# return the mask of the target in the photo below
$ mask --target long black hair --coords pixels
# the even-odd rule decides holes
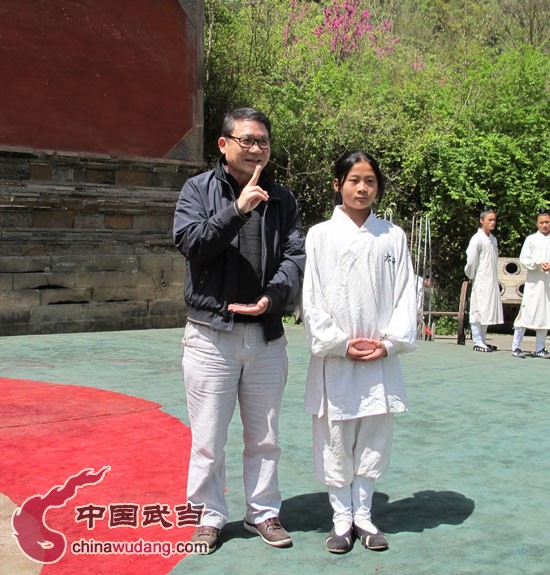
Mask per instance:
[[[377,200],[381,200],[385,192],[385,186],[384,179],[378,164],[374,157],[362,150],[356,150],[354,151],[346,151],[337,159],[334,165],[334,177],[338,182],[339,191],[341,189],[350,171],[355,164],[362,162],[367,162],[372,168],[375,174],[377,181]],[[342,199],[341,192],[337,191],[334,200],[335,205],[342,205]]]

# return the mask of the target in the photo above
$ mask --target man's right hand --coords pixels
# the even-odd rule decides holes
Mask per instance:
[[[259,205],[261,201],[267,201],[269,197],[268,193],[259,186],[257,184],[262,169],[262,165],[258,164],[255,169],[253,176],[248,183],[242,190],[237,201],[237,205],[240,211],[246,214],[249,213]]]

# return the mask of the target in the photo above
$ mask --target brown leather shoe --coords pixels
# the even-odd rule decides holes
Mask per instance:
[[[219,535],[221,530],[215,527],[211,526],[204,525],[196,528],[192,536],[191,537],[191,541],[197,543],[205,543],[206,545],[205,549],[203,554],[210,554],[214,552],[217,546],[218,540]],[[197,552],[201,552],[198,549]]]
[[[278,517],[272,517],[267,519],[263,522],[258,524],[253,524],[245,520],[244,525],[245,530],[260,536],[264,542],[271,546],[282,547],[290,546],[292,542],[290,535],[282,526]]]

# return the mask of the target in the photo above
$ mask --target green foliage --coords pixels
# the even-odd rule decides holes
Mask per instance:
[[[434,320],[435,326],[435,332],[436,336],[441,336],[445,335],[448,336],[453,335],[457,335],[458,331],[458,323],[456,318],[446,317],[440,317]]]
[[[345,149],[364,148],[378,158],[387,179],[387,193],[378,211],[391,207],[394,221],[407,230],[415,213],[430,217],[434,266],[448,310],[457,308],[467,242],[478,226],[478,212],[484,204],[497,207],[499,219],[497,234],[502,255],[518,255],[524,236],[533,231],[533,216],[539,206],[549,202],[550,157],[548,103],[549,60],[542,40],[525,43],[524,20],[512,18],[515,0],[505,0],[508,18],[501,26],[495,17],[500,4],[494,0],[466,4],[457,0],[349,0],[347,31],[359,28],[365,32],[352,39],[332,30],[346,0],[305,1],[301,0],[207,0],[205,35],[205,145],[209,160],[218,156],[217,140],[224,111],[242,105],[261,108],[273,121],[272,168],[278,178],[297,194],[306,228],[328,217],[332,210],[332,163]],[[540,21],[548,7],[537,0],[526,0],[533,21]]]

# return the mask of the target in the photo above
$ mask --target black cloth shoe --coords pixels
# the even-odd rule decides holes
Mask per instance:
[[[523,358],[530,357],[531,355],[531,353],[522,351],[520,348],[515,348],[512,352],[512,356],[518,358]]]
[[[479,352],[490,353],[494,351],[491,348],[482,346],[474,345],[473,348],[474,351]]]
[[[550,353],[548,350],[544,349],[538,351],[533,354],[533,357],[541,358],[546,359],[550,359]]]
[[[384,534],[382,534],[378,529],[375,534],[368,531],[362,529],[356,525],[354,525],[354,529],[357,537],[365,548],[371,550],[376,550],[380,551],[388,549],[389,547],[388,541]]]
[[[207,547],[205,554],[210,554],[214,552],[217,546],[219,535],[221,530],[212,526],[203,525],[196,528],[191,538],[192,542],[202,543],[206,543]]]
[[[488,348],[492,351],[493,351],[493,352],[498,350],[498,347],[490,344],[486,344]]]
[[[245,520],[243,525],[246,531],[259,535],[265,543],[272,546],[279,547],[291,546],[292,542],[290,535],[282,526],[278,517],[272,517],[259,524],[253,524]]]
[[[344,535],[337,535],[335,527],[334,525],[327,537],[325,541],[327,550],[332,553],[339,554],[347,553],[352,549],[354,536],[352,526]]]

